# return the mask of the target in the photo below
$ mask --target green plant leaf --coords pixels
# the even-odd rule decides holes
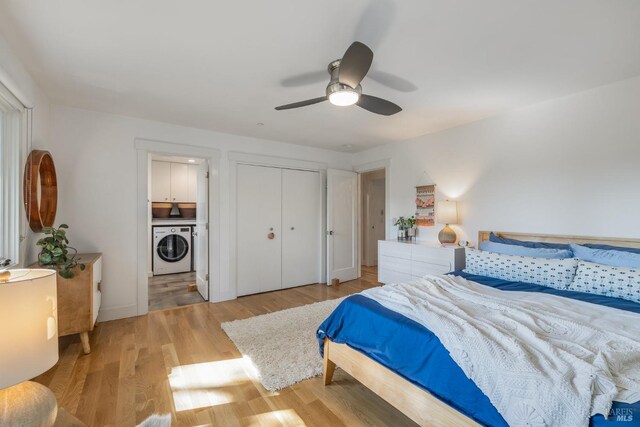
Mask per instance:
[[[72,278],[74,275],[72,271],[68,269],[64,268],[59,270],[59,273],[61,277],[68,279]]]

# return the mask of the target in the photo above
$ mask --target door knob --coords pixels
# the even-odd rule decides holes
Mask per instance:
[[[335,233],[333,232],[335,231],[331,230],[326,233],[331,236]]]
[[[271,232],[267,234],[267,238],[271,240],[275,238],[275,233]]]
[[[294,227],[291,227],[291,230],[294,230]]]

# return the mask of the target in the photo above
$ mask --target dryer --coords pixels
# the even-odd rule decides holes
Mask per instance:
[[[191,226],[169,225],[167,226],[157,226],[153,227],[153,276],[158,275],[188,272],[192,270],[192,233]]]

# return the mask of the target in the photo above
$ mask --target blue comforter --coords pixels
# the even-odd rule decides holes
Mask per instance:
[[[317,335],[321,355],[325,336],[337,343],[344,343],[361,352],[415,384],[427,390],[438,398],[481,424],[489,426],[507,426],[506,422],[479,388],[468,378],[449,355],[447,350],[430,330],[400,314],[386,308],[371,299],[356,294],[344,300],[320,326]],[[451,273],[488,286],[507,291],[520,291],[548,293],[634,312],[640,313],[640,304],[620,299],[591,294],[558,290],[542,286],[472,275],[460,271]],[[640,426],[640,401],[632,405],[615,402],[608,420],[601,415],[592,417],[591,425],[595,427],[631,427]]]

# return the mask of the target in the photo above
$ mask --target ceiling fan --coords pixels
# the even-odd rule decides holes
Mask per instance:
[[[321,97],[275,107],[277,111],[302,107],[322,102],[327,100],[335,106],[344,106],[357,105],[365,110],[382,115],[389,116],[402,111],[401,107],[387,100],[370,95],[362,94],[361,82],[368,72],[372,64],[373,56],[371,49],[361,42],[357,41],[351,44],[341,59],[332,61],[328,66],[328,72],[330,76],[330,81],[326,89],[326,95]]]

